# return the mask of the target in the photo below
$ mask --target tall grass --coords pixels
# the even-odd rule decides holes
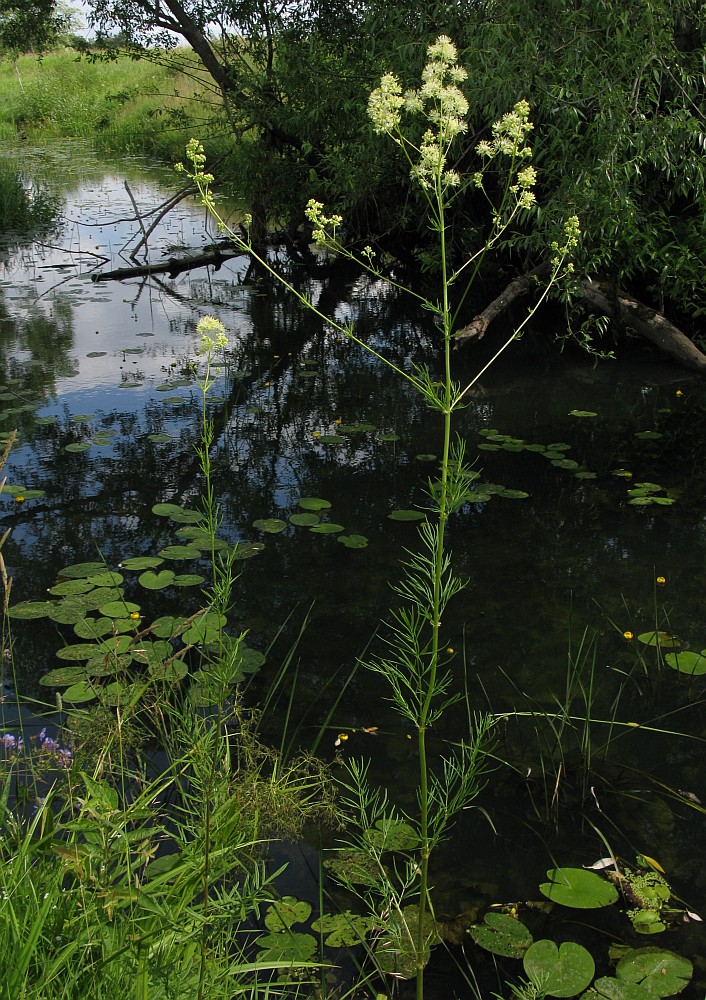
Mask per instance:
[[[195,134],[205,141],[213,134],[218,105],[209,89],[196,78],[196,61],[190,52],[178,53],[184,72],[178,72],[152,61],[131,59],[121,56],[112,61],[91,61],[68,49],[48,53],[41,60],[31,55],[19,56],[16,67],[10,60],[0,61],[0,140],[18,138],[42,144],[59,138],[80,138],[89,140],[101,151],[146,154],[172,161],[177,159],[188,138]],[[208,142],[211,155],[221,152],[218,143]]]

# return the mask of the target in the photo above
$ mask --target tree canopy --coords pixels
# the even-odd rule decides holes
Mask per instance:
[[[40,52],[54,43],[58,36],[71,29],[73,21],[71,13],[57,0],[0,0],[0,50],[19,52],[35,51]]]
[[[384,72],[394,72],[402,81],[418,79],[427,44],[441,31],[453,38],[470,76],[465,89],[471,105],[469,133],[458,154],[460,169],[473,173],[477,144],[490,125],[522,98],[532,107],[539,216],[532,228],[518,228],[504,247],[503,270],[508,279],[539,267],[567,214],[578,213],[584,235],[577,262],[578,277],[607,282],[670,314],[693,332],[706,311],[706,22],[702,0],[641,0],[631,5],[605,0],[462,0],[451,2],[421,0],[91,0],[93,25],[102,31],[120,30],[135,53],[166,52],[185,41],[195,52],[223,107],[221,126],[233,131],[233,168],[244,195],[259,212],[298,225],[306,199],[313,196],[344,213],[353,234],[388,236],[388,243],[412,248],[423,265],[426,221],[403,165],[371,132],[366,113],[368,95]],[[451,237],[464,253],[483,240],[486,205],[471,188],[457,202]]]

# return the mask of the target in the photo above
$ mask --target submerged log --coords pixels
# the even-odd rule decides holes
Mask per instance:
[[[676,362],[690,369],[706,375],[706,355],[680,330],[663,315],[622,290],[616,291],[609,283],[596,280],[582,279],[581,285],[586,305],[592,311],[606,315],[615,320],[622,328],[629,328],[650,341]],[[481,339],[485,334],[491,322],[506,310],[515,300],[529,291],[542,271],[541,267],[517,277],[480,313],[469,324],[457,331],[454,337],[456,347],[471,339]]]
[[[110,271],[98,272],[92,275],[92,280],[96,282],[114,280],[123,280],[129,278],[162,274],[166,274],[172,279],[181,273],[198,267],[211,266],[218,270],[223,263],[233,258],[246,255],[241,251],[218,249],[190,257],[178,258],[171,258],[159,264],[149,264],[118,268]]]
[[[706,374],[706,355],[681,331],[662,314],[648,306],[621,290],[615,291],[609,283],[584,279],[581,283],[584,295],[589,308],[609,316],[617,321],[621,326],[630,328],[653,343],[680,364],[702,374]]]

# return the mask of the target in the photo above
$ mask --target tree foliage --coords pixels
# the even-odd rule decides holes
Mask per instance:
[[[343,211],[350,225],[366,235],[388,233],[400,247],[407,240],[422,248],[428,231],[424,208],[409,182],[405,166],[372,136],[366,116],[367,97],[384,72],[392,72],[405,83],[417,79],[428,43],[441,31],[452,37],[469,72],[470,129],[459,159],[463,170],[473,170],[477,144],[489,125],[523,98],[531,103],[538,174],[539,225],[525,231],[519,225],[505,245],[504,265],[507,273],[527,272],[540,263],[568,212],[579,215],[584,236],[576,271],[624,285],[653,305],[693,320],[706,312],[704,270],[706,263],[706,9],[701,0],[642,0],[628,6],[615,0],[462,0],[447,2],[421,0],[91,0],[93,25],[105,31],[119,29],[137,54],[159,49],[161,58],[179,42],[190,44],[223,106],[221,121],[234,134],[234,169],[246,199],[271,218],[298,222],[308,196]],[[477,192],[457,201],[449,235],[464,253],[482,242],[486,204]]]
[[[0,50],[15,52],[42,51],[54,43],[59,36],[71,29],[73,22],[72,14],[57,0],[0,0]]]

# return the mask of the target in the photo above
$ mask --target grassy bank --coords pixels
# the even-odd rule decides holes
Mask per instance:
[[[0,60],[0,140],[16,140],[43,143],[60,138],[87,138],[100,150],[113,153],[147,154],[170,161],[181,159],[187,139],[197,134],[205,139],[214,132],[213,121],[219,105],[214,98],[188,74],[195,64],[190,52],[183,52],[184,73],[175,73],[153,63],[121,57],[111,62],[90,62],[68,49],[47,54],[41,60],[30,55],[20,57],[16,64],[10,59]],[[210,139],[211,155],[219,153],[218,142]]]

